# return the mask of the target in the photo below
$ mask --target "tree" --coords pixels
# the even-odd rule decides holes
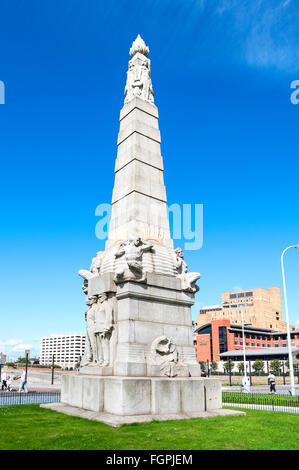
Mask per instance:
[[[262,360],[256,360],[253,364],[253,366],[252,366],[255,372],[259,375],[262,370],[263,372],[264,366],[264,364]]]
[[[25,364],[26,363],[26,359],[24,356],[23,358],[19,357],[17,363],[20,363]]]
[[[239,373],[243,374],[244,372],[244,362],[239,362],[238,367],[237,365],[239,372]]]
[[[281,367],[282,367],[282,364],[280,360],[276,359],[275,359],[270,362],[270,371],[271,369],[274,373],[274,374],[278,375]]]
[[[230,369],[231,372],[234,366],[234,363],[230,360],[229,360],[225,362],[223,366],[224,366],[224,369],[226,373],[228,373]]]
[[[218,366],[217,362],[213,361],[211,364],[211,369],[212,367],[213,372],[216,372],[218,368]]]

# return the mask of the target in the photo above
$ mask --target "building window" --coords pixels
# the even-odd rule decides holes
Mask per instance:
[[[245,295],[247,297],[252,297],[253,296],[253,292],[246,292]]]
[[[219,327],[219,350],[220,354],[227,351],[227,328],[223,326],[221,327]]]
[[[238,296],[238,298],[240,298],[244,297],[244,293],[240,293],[236,296]]]
[[[230,294],[230,298],[232,299],[237,297],[237,295],[235,294]]]

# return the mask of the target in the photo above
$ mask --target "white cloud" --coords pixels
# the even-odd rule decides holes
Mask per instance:
[[[11,339],[12,340],[8,340],[3,343],[4,344],[8,346],[12,346],[17,345],[23,342],[23,340],[19,340]]]
[[[22,343],[17,345],[12,348],[12,351],[26,351],[24,350],[28,349],[30,350],[32,347],[32,345],[27,343]]]
[[[249,0],[251,1],[222,0],[215,12],[220,16],[227,14],[232,15],[234,27],[239,35],[242,37],[241,46],[242,52],[246,62],[250,65],[261,67],[274,67],[278,69],[289,71],[298,69],[299,54],[298,37],[298,31],[297,27],[299,19],[299,12],[292,0],[273,0],[269,3],[268,0]]]
[[[22,352],[26,350],[24,349],[30,349],[32,348],[32,344],[26,343],[21,339],[8,339],[6,340],[0,340],[0,352],[2,352],[6,354],[10,354],[14,352]]]

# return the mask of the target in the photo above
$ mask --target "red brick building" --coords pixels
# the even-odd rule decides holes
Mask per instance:
[[[198,362],[214,361],[216,362],[220,360],[220,354],[229,351],[243,349],[243,344],[242,325],[231,324],[230,320],[222,320],[214,320],[195,329],[195,342],[196,354]],[[251,326],[244,326],[245,340],[245,345],[246,349],[277,348],[287,348],[287,332],[275,332],[269,329],[264,329]],[[293,330],[291,333],[291,342],[293,347],[299,347],[299,330]]]

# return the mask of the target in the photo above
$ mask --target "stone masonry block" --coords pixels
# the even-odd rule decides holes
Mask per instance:
[[[149,414],[151,411],[151,379],[133,379],[123,377],[119,378],[105,378],[104,403],[104,411],[110,413],[121,415]]]

